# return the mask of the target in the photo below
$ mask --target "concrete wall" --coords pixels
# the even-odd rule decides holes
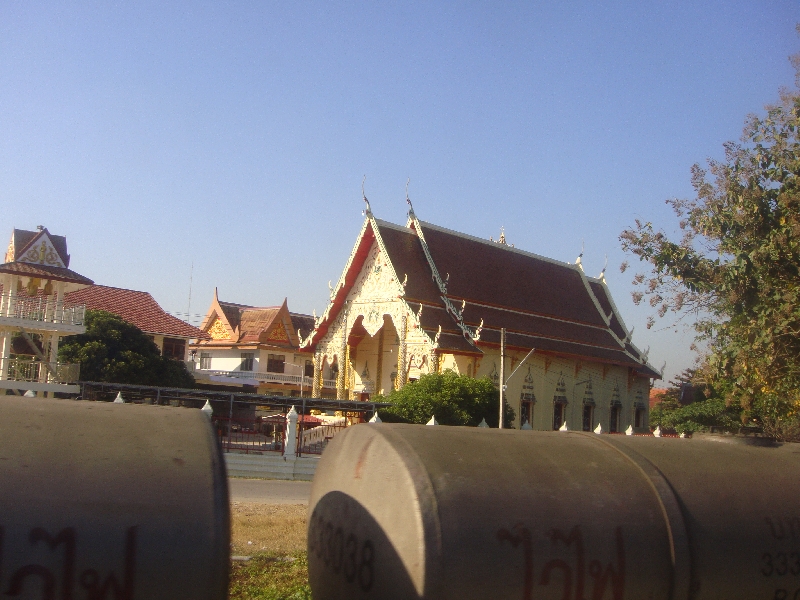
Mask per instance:
[[[307,481],[312,481],[319,458],[315,456],[289,457],[276,454],[255,455],[250,454],[224,453],[228,476],[264,479],[273,479]]]

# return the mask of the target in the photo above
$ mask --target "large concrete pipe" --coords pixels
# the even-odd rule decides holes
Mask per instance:
[[[227,598],[229,559],[229,506],[224,466],[209,420],[201,411],[166,407],[2,396],[0,408],[0,597],[47,600],[219,600]]]
[[[363,424],[339,434],[328,446],[315,473],[309,507],[308,550],[310,582],[315,600],[371,598],[392,599],[632,600],[637,599],[800,600],[800,444],[766,446],[701,439],[685,439],[382,424]]]

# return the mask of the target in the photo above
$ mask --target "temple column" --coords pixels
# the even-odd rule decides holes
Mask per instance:
[[[407,344],[406,340],[407,334],[407,315],[402,315],[399,333],[398,364],[397,362],[397,376],[395,384],[395,389],[399,390],[405,385],[407,377],[406,364]]]
[[[429,355],[430,373],[440,373],[440,363],[439,356],[435,349],[432,349]]]
[[[342,400],[346,400],[347,353],[347,340],[348,336],[347,325],[347,318],[345,314],[342,330],[342,337],[340,350],[337,358],[339,367],[337,381],[337,399]]]
[[[385,323],[379,331],[378,344],[378,349],[375,380],[375,393],[381,395],[383,391],[382,384],[383,357],[384,345]]]
[[[321,354],[318,352],[314,354],[313,363],[314,371],[313,371],[312,394],[312,398],[317,398],[321,397]]]

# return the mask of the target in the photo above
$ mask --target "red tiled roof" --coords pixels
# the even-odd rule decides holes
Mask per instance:
[[[66,294],[65,300],[72,304],[85,304],[88,309],[103,310],[118,315],[147,333],[182,338],[196,338],[209,339],[208,335],[197,328],[165,312],[149,293],[145,292],[98,285],[94,285],[83,289]]]

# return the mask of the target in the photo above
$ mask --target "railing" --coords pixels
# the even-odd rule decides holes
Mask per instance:
[[[261,454],[272,452],[283,452],[283,445],[284,427],[283,423],[276,423],[258,418],[241,418],[213,417],[213,423],[220,441],[221,446],[225,452],[239,452]]]
[[[340,431],[344,429],[348,426],[346,418],[341,417],[336,419],[309,429],[301,429],[299,433],[298,454],[321,454],[329,441]]]
[[[48,363],[41,361],[22,359],[8,359],[8,380],[30,382],[63,383],[73,383],[80,380],[80,364],[62,363]]]
[[[84,323],[85,315],[85,305],[76,305],[64,306],[62,302],[56,303],[53,296],[38,296],[34,297],[14,295],[6,293],[0,295],[0,318],[14,318],[42,322],[75,325],[80,325]]]
[[[302,384],[309,390],[313,387],[313,377],[286,374],[282,373],[247,371],[226,371],[218,370],[196,369],[195,374],[216,377],[225,377],[235,379],[254,380],[262,382],[279,383],[284,383],[300,385],[302,380]],[[328,388],[336,388],[336,380],[326,378],[323,382],[323,387]]]

